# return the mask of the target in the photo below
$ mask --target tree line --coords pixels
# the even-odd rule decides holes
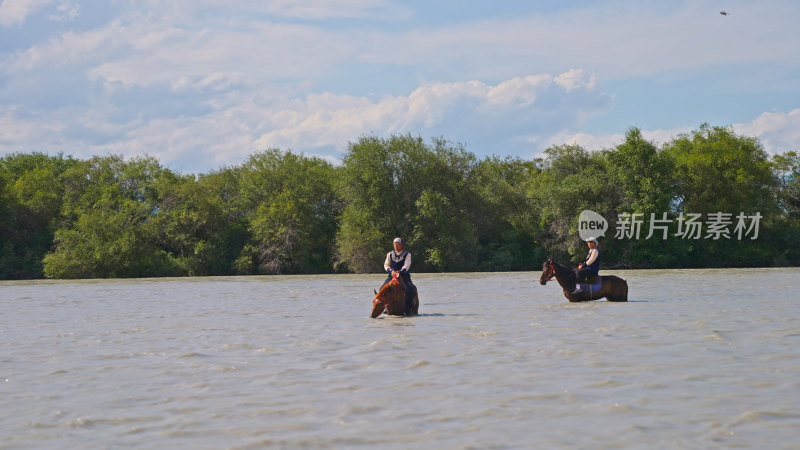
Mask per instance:
[[[648,268],[772,266],[800,265],[800,156],[794,151],[770,157],[757,139],[736,135],[731,129],[704,125],[659,147],[634,128],[629,129],[622,144],[594,153],[576,145],[551,146],[542,157],[530,160],[496,156],[479,159],[460,145],[441,138],[428,141],[413,135],[364,136],[349,144],[341,164],[335,165],[315,157],[274,149],[253,154],[244,163],[197,175],[177,174],[150,157],[97,156],[83,161],[63,154],[21,153],[0,158],[0,279],[125,277],[319,273],[380,271],[393,237],[402,235],[413,254],[413,271],[492,271],[537,270],[548,255],[575,264],[587,251],[578,234],[578,217],[583,210],[593,210],[609,220],[608,229],[600,241],[604,269],[619,267]],[[683,219],[692,214],[704,220],[718,213],[729,214],[730,232],[724,235],[680,236]],[[737,215],[747,215],[751,223],[758,212],[758,239],[733,233]],[[646,240],[647,221],[654,216],[668,229],[668,239],[660,233]],[[629,218],[642,218],[644,232],[632,237]]]

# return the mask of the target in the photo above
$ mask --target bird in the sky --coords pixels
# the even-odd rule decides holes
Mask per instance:
[[[723,10],[724,11],[720,11],[720,14],[724,16],[730,15],[729,14],[728,12]]]

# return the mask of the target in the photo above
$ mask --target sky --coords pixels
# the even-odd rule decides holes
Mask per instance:
[[[442,137],[479,156],[535,158],[551,145],[576,144],[593,151],[621,144],[626,130],[634,126],[659,145],[705,124],[732,128],[737,134],[757,137],[771,155],[800,149],[800,1],[795,0],[739,1],[704,0],[494,1],[292,0],[0,0],[0,155],[36,152],[70,155],[82,159],[109,154],[156,157],[163,166],[184,173],[205,173],[244,162],[253,153],[274,148],[340,162],[349,145],[363,136],[415,135],[427,139]]]

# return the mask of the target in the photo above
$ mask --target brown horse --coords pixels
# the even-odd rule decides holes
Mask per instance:
[[[379,292],[375,292],[375,296],[372,303],[371,318],[376,318],[382,314],[401,316],[406,315],[417,315],[419,307],[419,300],[416,286],[411,285],[413,301],[412,307],[410,311],[406,311],[406,291],[409,287],[405,283],[396,273],[390,282],[383,285]]]
[[[565,296],[570,302],[581,302],[599,299],[604,297],[611,302],[627,302],[628,286],[626,281],[616,276],[600,276],[603,285],[597,291],[587,290],[573,295],[572,293],[576,285],[576,275],[573,270],[556,262],[552,258],[548,258],[543,265],[543,270],[540,280],[540,284],[544,285],[554,277],[562,288]]]

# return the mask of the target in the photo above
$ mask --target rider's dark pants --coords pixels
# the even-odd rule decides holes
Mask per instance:
[[[585,283],[592,278],[598,276],[598,273],[588,268],[582,268],[577,271],[577,283]]]

